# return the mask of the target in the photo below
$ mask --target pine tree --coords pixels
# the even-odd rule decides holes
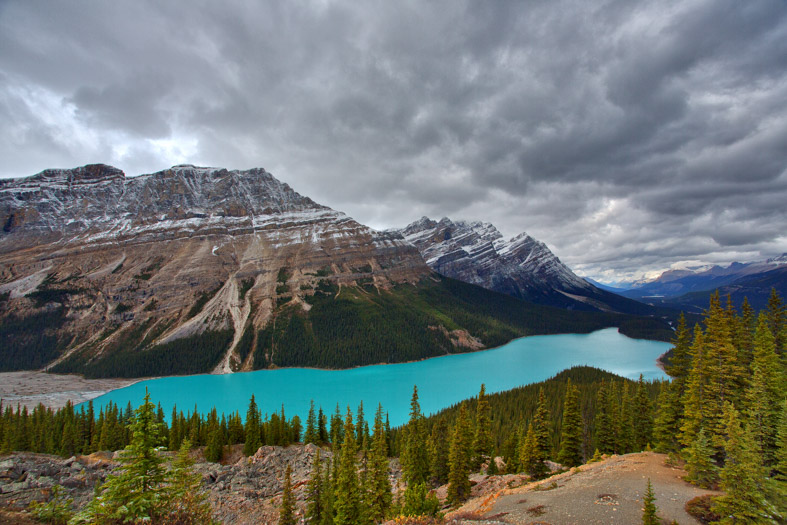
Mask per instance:
[[[358,408],[356,414],[356,423],[355,427],[356,437],[356,443],[363,449],[365,438],[365,422],[363,406],[363,401],[361,400]]]
[[[718,291],[711,296],[709,309],[706,316],[705,347],[707,355],[707,399],[708,409],[705,413],[703,426],[708,434],[712,445],[719,450],[724,445],[725,423],[723,418],[724,406],[726,402],[737,404],[743,392],[739,392],[738,385],[745,384],[744,371],[737,361],[737,352],[733,345],[730,324],[730,315],[721,308]]]
[[[787,316],[785,313],[785,307],[781,298],[775,288],[772,287],[768,302],[767,315],[769,328],[771,332],[775,337],[776,352],[784,357],[787,343],[784,338],[785,330],[785,321]]]
[[[306,510],[305,515],[306,523],[320,524],[323,518],[323,476],[321,464],[321,450],[317,449],[313,462],[312,467],[311,475],[307,485]]]
[[[295,508],[294,500],[292,492],[291,473],[291,467],[288,462],[285,472],[285,476],[283,486],[278,525],[296,525]]]
[[[400,457],[404,479],[408,485],[427,481],[429,474],[428,452],[424,424],[418,399],[417,387],[414,386],[411,402],[410,418],[404,433],[404,445]]]
[[[610,395],[608,382],[602,380],[597,396],[595,422],[596,426],[597,448],[603,453],[613,453],[615,448],[614,415],[609,413],[609,408],[610,404],[609,399]]]
[[[469,478],[472,446],[472,433],[465,403],[461,404],[453,432],[449,457],[449,482],[447,494],[447,500],[453,504],[461,503],[469,497],[471,486]]]
[[[648,444],[652,439],[652,427],[653,423],[652,416],[652,409],[644,383],[642,374],[640,374],[635,395],[633,411],[634,449],[636,451],[644,450]]]
[[[566,392],[563,411],[563,415],[561,433],[561,443],[560,450],[557,457],[558,462],[567,467],[571,467],[583,464],[582,440],[583,424],[578,389],[573,385],[569,379],[566,386]]]
[[[222,432],[220,426],[217,425],[210,430],[207,446],[205,450],[205,457],[208,462],[218,462],[222,460],[224,449],[224,441]]]
[[[319,439],[315,411],[314,402],[312,399],[310,402],[310,408],[308,414],[306,426],[306,430],[304,436],[304,444],[317,443]]]
[[[634,403],[628,381],[623,381],[621,388],[621,398],[619,416],[619,430],[617,438],[617,447],[619,454],[628,453],[634,451],[634,440],[633,415]]]
[[[430,477],[433,484],[439,486],[448,482],[449,466],[449,452],[451,439],[446,421],[441,418],[434,423],[429,442],[431,475]]]
[[[482,383],[478,396],[476,411],[476,428],[473,445],[473,452],[474,456],[472,464],[472,469],[477,470],[481,467],[482,463],[488,460],[492,454],[493,442],[491,427],[491,408],[488,401],[485,390],[485,385]]]
[[[719,469],[713,461],[712,456],[714,452],[703,429],[700,430],[691,446],[686,451],[686,469],[687,473],[686,480],[700,487],[710,489],[715,487],[719,479]]]
[[[655,504],[655,496],[650,479],[648,478],[646,493],[644,499],[642,522],[643,525],[661,525],[661,521],[657,515],[658,510]]]
[[[157,421],[154,404],[150,400],[150,395],[147,389],[143,403],[136,411],[130,422],[131,442],[121,453],[118,460],[121,464],[97,491],[97,495],[76,518],[76,523],[102,523],[125,522],[143,520],[156,520],[166,513],[167,495],[164,490],[166,475],[164,460],[157,452],[158,447],[163,438],[163,426]]]
[[[768,326],[768,320],[765,313],[761,313],[758,319],[755,337],[751,384],[746,393],[746,402],[748,426],[752,433],[757,445],[758,453],[762,455],[765,465],[773,465],[776,446],[776,440],[781,411],[781,402],[784,397],[784,378],[775,348],[774,338]]]
[[[539,390],[538,401],[532,421],[536,440],[538,457],[545,469],[546,467],[543,462],[549,459],[551,446],[550,433],[550,417],[543,388]]]
[[[706,388],[708,376],[704,343],[704,332],[698,323],[694,329],[694,336],[691,349],[692,357],[692,365],[683,399],[684,415],[681,426],[679,439],[681,444],[687,447],[691,445],[700,429],[703,428],[707,413],[710,409],[710,404],[707,399],[708,395]]]
[[[787,483],[787,400],[783,403],[781,403],[782,408],[782,412],[780,420],[780,424],[777,436],[777,446],[775,458],[775,464],[776,478]]]
[[[355,436],[355,429],[351,410],[348,406],[344,427],[344,439],[339,460],[335,491],[335,525],[357,525],[360,520],[360,491],[357,473],[357,463],[356,459],[357,447]]]
[[[320,521],[320,525],[334,525],[335,512],[334,508],[335,500],[335,479],[333,475],[335,469],[331,467],[336,464],[336,457],[334,457],[333,461],[329,461],[325,466],[322,487],[323,498],[322,507],[322,517]]]
[[[519,462],[520,467],[528,474],[533,477],[540,477],[545,471],[544,464],[539,458],[536,434],[534,429],[532,421],[528,426],[526,434],[520,439]]]
[[[684,409],[683,400],[687,387],[692,364],[691,334],[688,329],[686,322],[685,315],[681,313],[673,342],[672,356],[665,366],[665,370],[672,379],[665,387],[658,404],[659,409],[654,426],[654,438],[659,450],[670,452],[678,451],[680,447],[678,439]]]
[[[190,456],[191,443],[184,439],[173,463],[169,478],[170,482],[166,517],[163,519],[163,523],[176,523],[182,525],[199,525],[212,523],[212,510],[206,493],[202,488],[202,477],[199,473],[192,470],[194,461]]]
[[[741,427],[739,413],[728,401],[724,408],[724,419],[726,423],[725,464],[720,474],[721,488],[726,494],[715,499],[713,511],[722,517],[720,524],[747,523],[755,524],[772,522],[771,517],[773,510],[764,498],[762,482],[765,476],[761,461],[755,451],[755,445],[750,432]]]
[[[245,435],[245,441],[243,451],[244,455],[249,456],[255,454],[261,445],[260,434],[260,414],[253,394],[252,394],[247,412],[244,431]]]
[[[368,464],[369,468],[365,501],[366,515],[371,522],[378,523],[383,522],[392,503],[391,488],[388,475],[387,439],[382,417],[382,406],[378,405],[374,421],[374,431]]]

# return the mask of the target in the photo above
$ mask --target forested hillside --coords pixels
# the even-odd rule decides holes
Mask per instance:
[[[776,523],[784,514],[787,485],[787,354],[787,318],[782,300],[775,292],[768,308],[757,315],[748,307],[739,312],[713,295],[704,322],[691,328],[682,320],[675,336],[673,357],[667,369],[671,382],[632,382],[586,366],[567,370],[544,382],[488,396],[482,387],[479,396],[427,418],[421,412],[417,388],[412,392],[410,420],[403,428],[389,429],[382,407],[376,407],[373,423],[367,421],[362,403],[355,412],[337,407],[330,415],[314,404],[306,421],[286,417],[285,409],[263,418],[252,396],[246,415],[210,413],[206,416],[173,410],[168,427],[161,408],[154,419],[167,430],[155,444],[175,450],[187,439],[206,448],[206,458],[220,461],[228,444],[242,443],[248,456],[263,444],[287,445],[299,441],[333,447],[333,465],[314,464],[306,513],[321,523],[379,523],[385,516],[435,514],[441,505],[428,488],[448,483],[447,504],[459,504],[470,495],[469,473],[482,470],[495,475],[500,467],[511,472],[524,472],[536,478],[547,474],[546,460],[557,461],[565,467],[575,466],[606,453],[624,453],[652,448],[673,454],[674,461],[685,461],[689,481],[704,487],[718,487],[724,494],[710,504],[717,516],[736,516],[736,523]],[[6,407],[0,420],[1,450],[29,450],[67,455],[121,447],[132,441],[135,417],[129,405],[124,411],[112,405],[95,412],[92,405],[76,413],[70,405],[56,413],[39,405],[31,414]],[[387,456],[399,456],[406,489],[394,505],[387,475]],[[503,464],[491,459],[502,455]]]

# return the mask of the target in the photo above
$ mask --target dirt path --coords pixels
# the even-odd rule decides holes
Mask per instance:
[[[78,375],[64,374],[54,374],[37,371],[0,372],[0,397],[3,401],[4,406],[10,405],[15,406],[19,404],[31,410],[39,403],[54,409],[63,407],[69,399],[76,404],[98,397],[109,391],[127,386],[137,382],[142,379],[86,379]]]
[[[582,466],[579,472],[569,472],[555,476],[539,483],[532,483],[519,488],[505,490],[497,494],[470,502],[458,512],[476,512],[487,517],[514,524],[544,524],[557,525],[580,524],[632,524],[641,522],[643,500],[648,478],[652,482],[660,517],[669,523],[675,520],[682,525],[699,523],[685,512],[684,507],[687,501],[699,495],[716,493],[693,486],[681,480],[686,471],[665,465],[666,455],[647,452],[613,457],[601,462]]]

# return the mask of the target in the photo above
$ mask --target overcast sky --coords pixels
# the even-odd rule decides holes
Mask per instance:
[[[71,167],[100,162],[115,165],[131,176],[185,163],[241,169],[263,167],[301,193],[377,228],[403,226],[423,215],[491,221],[508,237],[524,231],[543,241],[577,273],[608,281],[692,263],[759,259],[787,251],[787,4],[784,0],[576,1],[280,1],[73,1],[2,0],[0,14],[0,177],[28,176],[50,167]]]

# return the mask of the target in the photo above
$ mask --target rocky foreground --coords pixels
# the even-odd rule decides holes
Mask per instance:
[[[523,475],[473,476],[472,498],[461,507],[446,513],[447,522],[453,525],[485,523],[489,525],[505,523],[548,523],[552,525],[581,523],[626,524],[639,522],[647,479],[652,481],[661,518],[683,524],[700,523],[684,511],[686,502],[697,496],[716,493],[692,486],[682,480],[685,473],[681,468],[668,464],[665,454],[640,453],[614,457],[534,482]],[[314,445],[295,445],[286,448],[266,446],[250,457],[242,457],[237,450],[232,453],[230,465],[199,462],[194,467],[201,475],[217,520],[229,524],[275,523],[278,517],[285,467],[289,463],[292,469],[293,487],[299,513],[305,508],[306,486],[314,456],[319,448]],[[102,482],[118,464],[111,453],[100,453],[66,459],[42,454],[15,453],[0,458],[0,523],[25,523],[24,509],[34,500],[42,501],[48,498],[54,485],[62,485],[77,507],[83,505],[92,497],[94,485]],[[390,473],[392,485],[397,486],[401,475],[397,460],[392,460]],[[438,497],[443,500],[447,489],[444,485],[436,490]],[[332,457],[330,450],[322,450],[323,457]],[[201,460],[201,452],[195,451],[196,460]]]

